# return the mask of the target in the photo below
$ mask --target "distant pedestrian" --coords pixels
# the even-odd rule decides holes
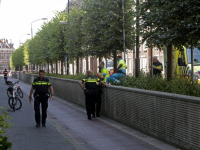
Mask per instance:
[[[161,76],[161,71],[163,71],[163,66],[161,62],[160,63],[155,55],[153,58],[153,75],[156,76]]]
[[[7,84],[8,73],[6,68],[4,72],[3,71],[4,76],[5,84]]]
[[[104,80],[105,83],[107,80],[108,77],[109,79],[110,75],[108,70],[105,66],[105,63],[102,61],[101,61],[99,66],[101,69],[101,78],[105,79]]]
[[[45,127],[46,127],[47,110],[48,106],[48,98],[50,97],[50,93],[51,93],[51,97],[52,101],[54,99],[54,95],[53,88],[51,85],[51,84],[47,78],[45,76],[44,78],[45,72],[42,70],[40,70],[39,73],[39,77],[38,77],[33,81],[31,90],[30,91],[29,101],[31,102],[32,100],[32,95],[34,90],[34,105],[35,115],[36,127],[39,127],[41,122],[40,115],[40,102],[42,106],[42,126]],[[50,88],[50,92],[49,94],[49,90]]]
[[[127,66],[125,61],[123,60],[121,56],[119,56],[117,57],[118,61],[118,64],[117,73],[115,73],[108,78],[107,79],[107,83],[113,82],[120,83],[121,78],[125,78]]]

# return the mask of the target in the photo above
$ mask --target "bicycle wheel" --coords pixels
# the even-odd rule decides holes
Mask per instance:
[[[11,97],[10,97],[8,101],[8,103],[11,109],[12,108],[15,112],[15,110],[19,110],[22,106],[22,103],[20,99],[16,97],[15,98]]]
[[[12,92],[11,92],[7,90],[7,94],[8,98],[12,97]]]
[[[17,90],[17,94],[22,98],[23,98],[23,93],[21,89],[22,88],[18,88]]]

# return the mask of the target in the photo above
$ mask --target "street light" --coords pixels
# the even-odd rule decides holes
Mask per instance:
[[[47,18],[41,18],[39,19],[38,19],[32,22],[31,25],[31,38],[33,38],[33,32],[32,27],[32,23],[37,21],[40,20],[47,20]]]
[[[29,34],[24,34],[20,36],[19,39],[19,47],[21,44],[21,37],[27,35],[31,35]]]

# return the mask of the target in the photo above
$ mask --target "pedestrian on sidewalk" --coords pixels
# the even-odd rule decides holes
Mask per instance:
[[[32,100],[32,95],[34,90],[34,105],[35,115],[36,127],[39,127],[40,125],[41,120],[40,117],[40,102],[42,106],[42,126],[45,127],[46,127],[47,110],[48,106],[48,98],[50,97],[49,88],[51,93],[51,97],[52,101],[54,99],[54,95],[53,88],[51,85],[51,84],[47,78],[43,76],[45,75],[45,74],[44,70],[40,70],[39,73],[39,77],[38,77],[33,81],[31,90],[30,91],[29,101],[31,102]]]
[[[88,118],[88,120],[92,120],[91,115],[94,111],[95,100],[96,96],[96,90],[97,82],[101,81],[100,80],[94,76],[93,77],[93,72],[90,70],[88,70],[87,73],[87,77],[86,77],[79,82],[80,87],[84,90],[85,98],[86,109]],[[85,88],[83,85],[85,82]]]
[[[8,73],[6,68],[4,72],[3,71],[4,76],[5,84],[7,84]]]

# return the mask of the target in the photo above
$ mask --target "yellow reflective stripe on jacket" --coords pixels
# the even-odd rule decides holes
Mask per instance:
[[[160,66],[155,66],[158,68],[162,68],[162,65],[158,65]]]
[[[124,60],[120,60],[118,64],[118,68],[122,63],[122,67],[119,69],[123,69],[126,70],[127,68],[127,66]]]
[[[97,79],[83,79],[84,82],[99,82],[101,80],[99,79],[95,78]]]
[[[37,81],[38,82],[33,82],[32,86],[33,85],[50,85],[50,83],[49,82],[45,82]]]

